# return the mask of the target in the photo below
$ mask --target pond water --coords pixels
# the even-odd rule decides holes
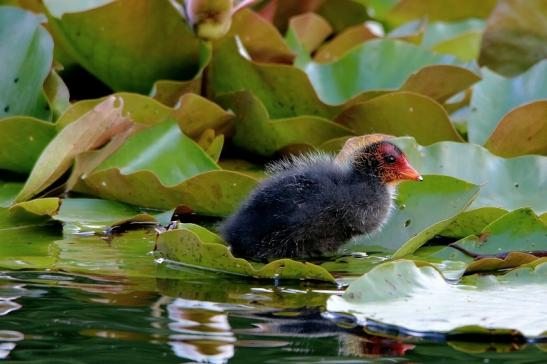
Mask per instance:
[[[0,240],[0,357],[4,362],[51,363],[179,363],[183,362],[232,363],[421,363],[482,362],[543,363],[547,361],[547,347],[539,345],[447,342],[382,337],[365,334],[361,329],[335,322],[322,315],[326,298],[339,292],[333,285],[317,283],[295,282],[276,284],[269,281],[257,281],[190,269],[176,269],[156,262],[151,254],[154,244],[154,232],[131,231],[109,239],[93,236],[59,235],[57,228],[42,229],[29,239]]]

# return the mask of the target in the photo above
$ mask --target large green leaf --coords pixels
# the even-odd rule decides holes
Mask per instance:
[[[195,231],[195,227],[190,224],[182,224],[178,229],[166,232],[159,235],[156,245],[156,250],[166,259],[188,266],[219,272],[257,278],[272,279],[305,279],[335,282],[334,278],[324,269],[311,263],[294,261],[289,259],[281,259],[265,264],[252,264],[244,259],[233,257],[228,247],[215,241],[208,241],[203,238],[203,230]]]
[[[209,91],[215,99],[223,94],[236,92],[244,90],[252,93],[263,103],[271,118],[276,119],[304,115],[311,115],[329,118],[338,113],[339,108],[327,105],[320,101],[305,73],[293,66],[274,64],[261,64],[250,61],[240,54],[234,38],[227,37],[218,41],[215,45],[213,58],[208,72],[209,80]]]
[[[462,65],[462,62],[451,56],[439,55],[406,42],[388,39],[369,41],[353,49],[333,63],[322,64],[313,62],[308,63],[304,68],[320,98],[325,102],[331,104],[338,104],[346,101],[364,91],[383,89],[397,89],[401,87],[409,76],[414,72],[425,66],[436,64]]]
[[[127,119],[121,116],[121,100],[119,105],[115,106],[116,98],[110,97],[57,134],[44,150],[36,162],[28,179],[16,199],[18,203],[29,199],[41,192],[63,175],[71,166],[77,154],[96,148],[102,145],[115,135],[131,127],[132,123]]]
[[[171,79],[182,80],[191,78],[199,71],[200,41],[193,36],[189,28],[183,21],[180,15],[170,2],[164,1],[145,0],[137,2],[130,0],[89,2],[85,0],[64,1],[48,0],[44,2],[50,13],[49,21],[58,36],[56,40],[75,59],[85,68],[113,89],[148,93],[154,82],[160,79]]]
[[[246,91],[223,95],[218,98],[218,102],[224,107],[231,110],[236,114],[235,133],[233,137],[234,144],[241,148],[251,151],[258,154],[268,156],[286,147],[293,145],[305,145],[317,147],[328,140],[339,137],[354,134],[351,130],[341,125],[324,118],[316,116],[300,116],[288,118],[270,120],[267,110],[257,97]]]
[[[479,235],[472,235],[460,240],[445,248],[432,254],[430,258],[440,258],[451,261],[461,261],[467,263],[466,272],[488,271],[511,268],[526,264],[539,258],[533,254],[540,254],[547,251],[547,225],[539,219],[530,209],[524,208],[509,213],[494,221],[483,229]]]
[[[53,138],[56,133],[55,126],[51,123],[29,117],[19,116],[0,119],[0,169],[4,169],[16,172],[27,173],[31,171],[33,166],[43,150]]]
[[[538,191],[544,191],[547,185],[547,158],[538,156],[526,156],[510,159],[505,159],[492,154],[482,147],[474,144],[443,142],[426,147],[419,146],[410,138],[400,138],[395,141],[406,153],[412,165],[423,174],[438,174],[452,176],[481,186],[480,193],[466,211],[458,217],[444,234],[460,237],[478,233],[488,224],[508,211],[524,207],[532,207],[538,215],[547,212],[547,200],[537,197]]]
[[[426,175],[423,182],[407,182],[399,186],[393,215],[380,232],[371,236],[360,237],[344,246],[354,251],[365,250],[395,252],[394,256],[402,256],[412,253],[427,241],[439,233],[450,223],[452,219],[466,208],[473,200],[479,191],[479,187],[454,178],[443,176]]]
[[[500,0],[490,17],[482,41],[479,63],[503,75],[512,76],[524,71],[535,63],[547,57],[547,29],[545,25],[547,21],[547,4],[541,0]]]
[[[43,91],[43,85],[52,64],[53,54],[53,42],[50,35],[41,25],[43,18],[38,15],[17,8],[0,6],[0,118],[13,115],[26,115],[48,120],[51,116],[51,111]]]
[[[359,134],[381,133],[398,136],[412,135],[420,144],[431,144],[442,140],[463,141],[450,121],[446,112],[440,104],[425,96],[410,92],[402,91],[379,96],[363,103],[358,103],[346,109],[336,118],[336,122],[346,126]]]
[[[448,41],[463,34],[473,31],[482,31],[485,27],[485,23],[483,19],[470,18],[472,19],[467,19],[457,22],[432,22],[427,25],[421,44],[422,46],[430,49],[439,43]]]
[[[547,74],[547,60],[539,63],[524,73],[514,78],[506,78],[498,75],[486,69],[483,70],[483,80],[475,85],[471,102],[471,111],[468,124],[469,140],[474,143],[481,144],[485,143],[504,115],[516,107],[525,103],[541,99],[547,98],[547,84],[545,75]],[[513,135],[512,138],[521,137],[520,135]],[[545,123],[541,118],[538,122]]]
[[[512,271],[499,278],[491,276],[471,276],[459,285],[447,283],[441,273],[431,266],[417,266],[414,262],[402,260],[383,264],[373,269],[351,284],[342,296],[331,296],[327,303],[327,310],[337,312],[346,312],[355,316],[360,324],[367,326],[367,320],[401,328],[402,333],[441,332],[478,333],[488,329],[490,334],[505,333],[509,330],[516,330],[528,337],[537,337],[547,333],[547,309],[544,303],[547,298],[547,264],[538,265],[535,269],[523,268]]]
[[[132,136],[115,152],[101,163],[91,172],[82,177],[76,189],[106,199],[122,201],[134,205],[167,210],[179,206],[183,206],[199,213],[222,216],[230,213],[258,182],[254,178],[235,172],[221,170],[206,152],[188,137],[184,135],[174,121],[166,121],[140,131]]]

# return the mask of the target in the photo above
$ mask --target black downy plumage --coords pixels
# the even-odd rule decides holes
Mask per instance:
[[[393,143],[383,140],[356,149],[346,160],[341,162],[333,156],[325,154],[308,155],[286,160],[270,166],[269,171],[271,176],[260,185],[233,215],[228,218],[220,227],[221,234],[231,247],[234,256],[256,259],[268,259],[285,257],[296,258],[314,257],[333,254],[347,240],[357,235],[374,233],[386,222],[393,203],[392,197],[394,188],[390,183],[403,179],[422,179],[408,163],[403,153]]]

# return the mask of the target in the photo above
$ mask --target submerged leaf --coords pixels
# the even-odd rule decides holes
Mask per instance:
[[[537,337],[547,333],[547,310],[544,303],[547,298],[546,280],[547,276],[547,264],[537,265],[535,269],[523,268],[512,271],[498,278],[491,276],[476,276],[468,277],[459,285],[447,283],[441,273],[431,266],[418,266],[415,262],[402,260],[381,264],[352,283],[342,296],[331,296],[327,303],[327,310],[337,312],[346,312],[355,316],[360,324],[367,326],[367,321],[371,320],[380,324],[399,327],[401,334],[433,332],[447,333],[454,332],[471,334],[488,330],[490,334],[505,333],[509,330],[516,330],[528,337]],[[419,315],[408,314],[419,311]],[[454,312],[462,313],[455,316]]]
[[[335,283],[334,278],[324,269],[311,263],[294,261],[289,259],[281,259],[265,264],[252,264],[244,259],[233,257],[228,247],[210,239],[203,241],[192,226],[187,227],[183,223],[180,228],[160,234],[156,244],[156,250],[165,258],[180,264],[196,268],[224,273],[267,279],[304,279],[325,281]]]

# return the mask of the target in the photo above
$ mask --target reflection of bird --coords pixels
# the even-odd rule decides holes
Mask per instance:
[[[402,179],[421,180],[421,176],[411,167],[403,153],[384,136],[378,134],[349,139],[336,159],[326,154],[308,155],[281,162],[270,167],[271,177],[261,184],[232,216],[221,225],[220,231],[236,256],[252,258],[311,257],[333,253],[346,241],[355,235],[372,233],[378,230],[387,219],[392,205],[393,185]]]

